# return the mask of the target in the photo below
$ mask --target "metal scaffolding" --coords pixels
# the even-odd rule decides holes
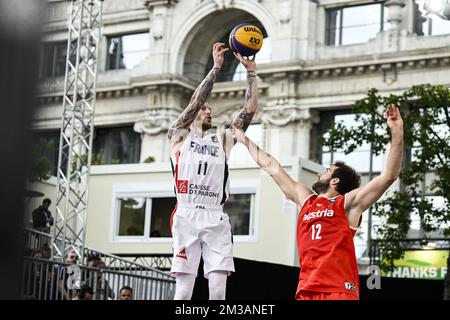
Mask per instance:
[[[70,6],[71,15],[68,25],[69,30],[63,103],[63,110],[57,178],[56,207],[56,217],[52,245],[52,257],[57,259],[63,257],[67,250],[74,249],[82,257],[84,251],[88,190],[94,122],[96,91],[97,62],[100,39],[102,4],[103,0],[72,0]]]

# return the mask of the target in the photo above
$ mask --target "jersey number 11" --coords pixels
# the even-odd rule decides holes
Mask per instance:
[[[206,175],[208,164],[208,162],[204,162],[204,164],[201,160],[199,163],[198,172],[197,172],[199,175],[202,174],[202,164],[204,168],[203,171],[203,175]]]

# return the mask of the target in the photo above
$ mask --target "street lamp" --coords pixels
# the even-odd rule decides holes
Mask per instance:
[[[435,15],[441,18],[446,20],[450,20],[450,1],[448,0],[425,0],[423,8],[424,12],[425,10],[425,15]]]

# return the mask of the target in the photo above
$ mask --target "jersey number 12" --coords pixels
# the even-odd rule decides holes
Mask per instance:
[[[321,232],[321,224],[313,224],[312,227],[312,240],[318,240],[322,239],[320,234]]]

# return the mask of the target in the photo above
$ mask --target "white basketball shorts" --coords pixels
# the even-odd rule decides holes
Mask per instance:
[[[234,270],[232,234],[228,215],[224,213],[222,207],[207,207],[199,205],[195,206],[188,206],[179,204],[173,216],[172,226],[173,248],[173,257],[171,269],[171,274],[176,276],[176,273],[185,273],[197,276],[200,259],[202,256],[204,263],[204,276],[208,278],[209,273],[213,271],[227,271],[229,276]]]

